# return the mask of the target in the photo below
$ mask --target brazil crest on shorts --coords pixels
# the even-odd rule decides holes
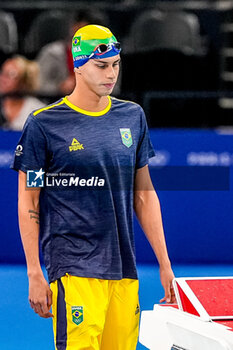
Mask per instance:
[[[79,325],[82,321],[83,323],[83,307],[81,306],[72,306],[72,321],[77,325]]]

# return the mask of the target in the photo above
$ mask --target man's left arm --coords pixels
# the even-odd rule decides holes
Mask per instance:
[[[172,303],[176,301],[172,285],[172,281],[174,277],[167,251],[163,228],[160,206],[159,200],[152,184],[148,167],[147,165],[137,170],[135,178],[134,199],[134,210],[142,228],[158,260],[160,268],[160,275],[161,283],[165,291],[165,297],[159,301],[161,302],[165,301]]]

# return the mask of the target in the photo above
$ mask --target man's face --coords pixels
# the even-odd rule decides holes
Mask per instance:
[[[87,88],[95,93],[99,96],[105,96],[110,95],[117,81],[118,76],[119,72],[120,58],[120,54],[112,57],[100,59],[91,59],[85,64],[78,69],[78,73],[83,81]]]

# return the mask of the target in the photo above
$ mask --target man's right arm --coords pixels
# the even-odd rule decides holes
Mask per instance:
[[[20,232],[24,250],[27,264],[27,268],[29,283],[29,301],[31,306],[41,317],[48,318],[53,316],[49,311],[52,304],[52,292],[43,274],[40,263],[39,256],[39,203],[40,189],[36,188],[32,189],[26,188],[26,174],[19,170],[18,211]]]

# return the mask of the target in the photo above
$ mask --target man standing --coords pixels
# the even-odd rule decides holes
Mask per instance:
[[[173,274],[167,252],[162,225],[159,202],[150,179],[148,168],[148,159],[155,155],[149,137],[145,118],[142,108],[135,103],[118,100],[109,96],[113,89],[118,77],[120,60],[120,45],[109,29],[95,25],[88,25],[78,30],[74,35],[72,47],[76,84],[74,91],[68,96],[54,104],[36,111],[29,116],[17,148],[13,168],[19,171],[19,218],[20,230],[27,262],[29,285],[29,299],[32,309],[42,317],[53,317],[55,345],[57,350],[99,349],[104,350],[132,350],[136,348],[139,321],[138,286],[135,257],[133,227],[133,207],[144,231],[156,255],[160,265],[161,282],[165,290],[165,296],[162,301],[175,301],[172,286]],[[38,236],[40,235],[44,260],[48,274],[50,288],[43,275],[39,260]],[[30,189],[39,179],[43,178],[46,173],[46,186]],[[35,171],[34,182],[30,183],[30,174]],[[49,312],[51,305],[53,314]]]

